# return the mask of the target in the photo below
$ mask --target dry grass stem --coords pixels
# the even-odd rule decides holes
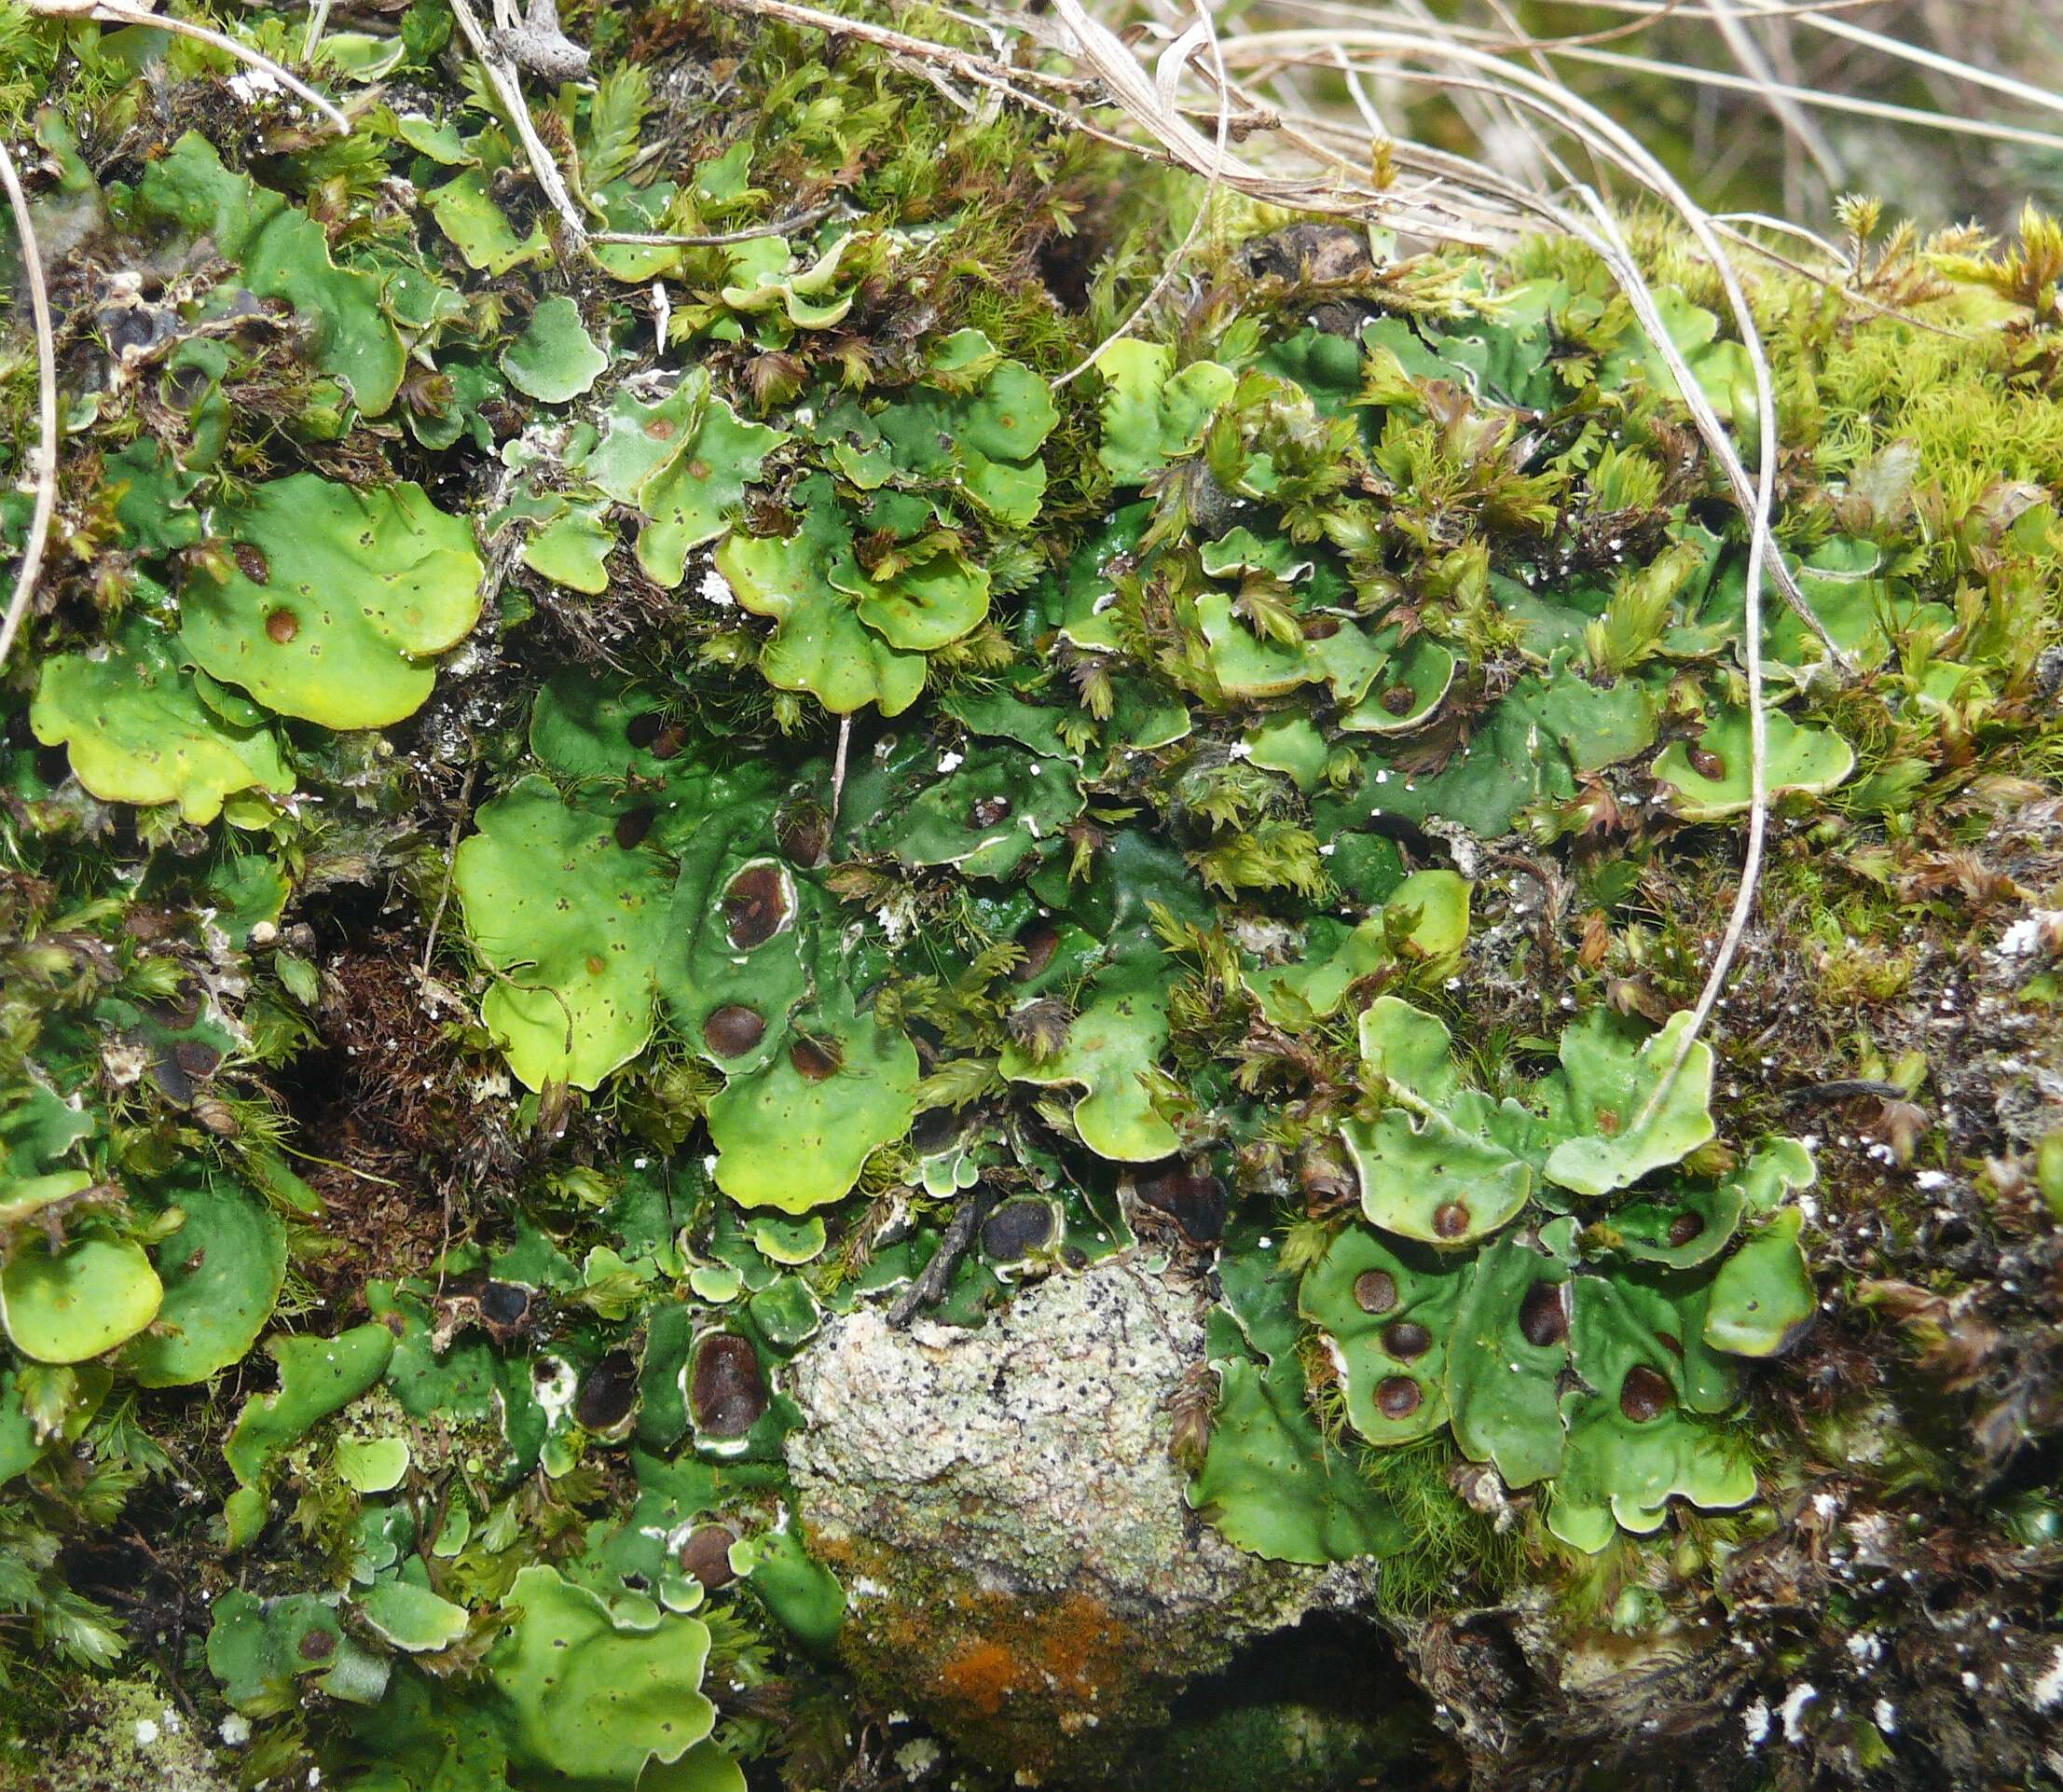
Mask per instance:
[[[0,184],[5,186],[21,248],[28,290],[38,371],[38,436],[31,466],[34,496],[30,527],[4,618],[0,618],[0,669],[4,669],[7,657],[28,613],[47,545],[56,499],[59,420],[55,334],[39,245],[29,206],[11,151],[0,137]]]
[[[534,179],[562,223],[570,248],[576,254],[585,252],[589,240],[588,225],[573,200],[556,159],[537,133],[513,58],[490,40],[468,0],[451,0],[453,13],[517,138]]]
[[[206,44],[248,64],[318,110],[337,132],[348,134],[351,127],[346,116],[330,101],[268,56],[229,35],[173,15],[159,13],[145,6],[128,4],[128,0],[26,0],[30,11],[43,16],[63,18],[75,17],[161,30]]]
[[[1209,218],[1220,183],[1229,126],[1230,90],[1214,24],[1205,0],[1198,0],[1198,21],[1162,55],[1155,89],[1171,102],[1184,68],[1196,48],[1206,45],[1212,56],[1219,102],[1214,159],[1197,211],[1185,237],[1140,303],[1091,353],[1052,382],[1052,390],[1060,390],[1093,366],[1105,349],[1129,333],[1158,301],[1176,278]]]

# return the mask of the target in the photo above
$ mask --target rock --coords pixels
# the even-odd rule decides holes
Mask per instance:
[[[1162,1723],[1184,1682],[1223,1667],[1243,1647],[1298,1623],[1308,1613],[1365,1606],[1373,1591],[1373,1567],[1319,1569],[1269,1562],[1235,1550],[1187,1509],[1182,1474],[1168,1455],[1168,1398],[1203,1352],[1194,1298],[1125,1263],[1078,1275],[1057,1275],[1020,1294],[1008,1312],[977,1331],[924,1324],[898,1332],[873,1309],[835,1321],[794,1362],[794,1395],[808,1423],[791,1436],[787,1451],[807,1545],[840,1574],[851,1602],[839,1649],[862,1684],[880,1700],[912,1708],[972,1758],[1013,1773],[1020,1784],[1097,1781],[1110,1774],[1141,1735]]]

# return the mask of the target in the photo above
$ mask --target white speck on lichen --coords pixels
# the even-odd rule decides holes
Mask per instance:
[[[1742,1712],[1742,1722],[1749,1748],[1758,1747],[1768,1736],[1770,1725],[1770,1713],[1766,1702],[1758,1697]]]
[[[906,1778],[915,1779],[928,1771],[940,1760],[941,1751],[937,1743],[927,1737],[919,1737],[904,1744],[894,1752],[894,1760]]]
[[[2035,1682],[2030,1690],[2033,1704],[2038,1711],[2047,1711],[2063,1704],[2063,1645],[2057,1645],[2054,1650],[2049,1667]]]
[[[2037,910],[2013,923],[2001,939],[1998,950],[2001,957],[2029,957],[2049,948],[2049,940],[2063,930],[2063,910]]]
[[[1779,1712],[1787,1742],[1795,1743],[1803,1739],[1802,1716],[1806,1708],[1818,1695],[1816,1688],[1809,1682],[1800,1682],[1787,1695]]]
[[[548,1427],[556,1425],[560,1415],[570,1408],[577,1389],[578,1376],[571,1364],[552,1356],[541,1356],[537,1360],[538,1371],[544,1372],[535,1375],[532,1385],[533,1394],[544,1413]]]

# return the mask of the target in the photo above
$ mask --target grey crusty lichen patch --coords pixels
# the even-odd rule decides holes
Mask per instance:
[[[1025,1781],[1092,1774],[1116,1761],[1187,1678],[1222,1667],[1245,1642],[1296,1624],[1307,1612],[1361,1605],[1372,1593],[1374,1567],[1313,1569],[1265,1561],[1236,1550],[1188,1512],[1180,1472],[1169,1457],[1168,1398],[1203,1351],[1193,1295],[1125,1263],[1041,1283],[979,1331],[924,1324],[898,1332],[873,1309],[836,1321],[795,1361],[795,1395],[807,1421],[787,1443],[799,1508],[812,1550],[838,1568],[853,1603],[841,1647],[857,1673],[885,1696],[914,1706],[968,1750]]]

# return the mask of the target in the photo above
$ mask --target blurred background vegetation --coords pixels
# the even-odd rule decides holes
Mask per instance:
[[[1786,0],[1611,0],[1599,6],[1555,0],[1258,0],[1216,10],[1220,34],[1331,26],[1443,29],[1460,42],[1495,48],[1527,37],[1561,46],[1539,52],[1552,73],[1637,136],[1699,200],[1713,210],[1761,213],[1831,229],[1833,200],[1849,191],[1869,192],[1924,227],[1973,221],[1996,233],[2008,229],[2029,199],[2054,209],[2063,195],[2063,0],[1976,4],[1961,0],[1844,0],[1801,5]],[[1305,68],[1280,76],[1309,103],[1376,114],[1393,133],[1492,163],[1521,180],[1539,171],[1537,147],[1483,94],[1439,94],[1389,75],[1349,81]]]

